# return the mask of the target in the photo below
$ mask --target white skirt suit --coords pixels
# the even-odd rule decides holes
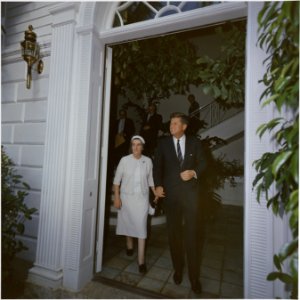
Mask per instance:
[[[120,185],[120,196],[122,204],[121,208],[118,211],[116,234],[134,237],[143,239],[147,237],[147,219],[149,207],[149,188],[154,186],[152,171],[152,162],[150,158],[142,155],[140,159],[137,159],[132,155],[125,156],[121,159],[117,168],[114,180],[114,185]]]

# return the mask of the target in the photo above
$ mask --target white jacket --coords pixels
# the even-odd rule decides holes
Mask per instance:
[[[132,154],[125,156],[121,159],[117,168],[113,184],[116,185],[122,185],[120,190],[121,194],[134,194],[135,187],[134,174],[135,169],[134,165],[137,160],[136,160]],[[142,155],[140,159],[138,160],[141,165],[140,173],[141,175],[140,181],[141,185],[141,190],[142,194],[149,194],[149,188],[154,186],[152,171],[153,166],[152,162],[150,158]]]

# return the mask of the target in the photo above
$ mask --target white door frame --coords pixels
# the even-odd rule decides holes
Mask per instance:
[[[99,34],[100,44],[105,45],[116,44],[137,39],[149,38],[154,36],[161,35],[184,30],[190,30],[231,20],[243,18],[247,17],[247,6],[245,2],[228,2],[217,5],[210,6],[197,10],[193,10],[176,17],[172,16],[148,21],[102,31]],[[104,215],[106,200],[106,173],[107,163],[108,141],[109,118],[110,106],[110,82],[112,58],[111,48],[107,47],[109,50],[105,59],[106,65],[105,77],[107,81],[103,84],[104,92],[104,110],[102,126],[102,143],[100,157],[101,164],[100,169],[100,186],[98,196],[99,201],[98,206],[98,218],[96,260],[96,272],[100,272],[102,268],[103,242],[104,222]]]
[[[102,135],[101,139],[102,139],[100,151],[100,170],[99,191],[99,195],[98,222],[97,238],[96,255],[96,266],[95,268],[96,272],[100,272],[102,269],[103,247],[104,231],[105,221],[106,190],[107,178],[107,163],[108,155],[109,135],[110,113],[111,80],[112,68],[112,47],[107,46],[105,50],[106,54],[105,64],[104,89],[104,103],[103,112]]]

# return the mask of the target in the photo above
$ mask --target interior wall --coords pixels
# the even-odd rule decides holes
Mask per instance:
[[[226,145],[220,148],[215,150],[213,153],[215,157],[223,156],[223,154],[225,158],[229,160],[238,160],[243,166],[244,162],[244,137],[242,137],[238,139],[233,141]]]
[[[209,31],[205,30],[203,31],[199,30],[199,35],[189,38],[189,41],[195,46],[197,54],[200,56],[204,56],[207,55],[212,58],[216,58],[220,56],[220,52],[221,42],[219,38],[216,33]],[[189,104],[187,100],[187,95],[177,95],[173,94],[170,98],[162,101],[161,102],[158,108],[159,113],[163,116],[164,122],[167,122],[171,113],[175,111],[182,112],[188,114]],[[190,84],[190,93],[194,94],[197,102],[199,103],[200,107],[212,102],[214,100],[211,96],[204,94],[201,88]]]

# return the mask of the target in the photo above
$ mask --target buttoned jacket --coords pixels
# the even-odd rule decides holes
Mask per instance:
[[[135,188],[135,176],[134,172],[136,171],[133,166],[132,162],[134,158],[132,154],[125,156],[121,159],[117,168],[114,180],[114,184],[121,186],[120,190],[121,194],[134,194]],[[140,159],[140,178],[141,190],[142,194],[149,194],[149,188],[154,186],[153,176],[152,171],[153,167],[151,159],[149,157],[142,155]]]

